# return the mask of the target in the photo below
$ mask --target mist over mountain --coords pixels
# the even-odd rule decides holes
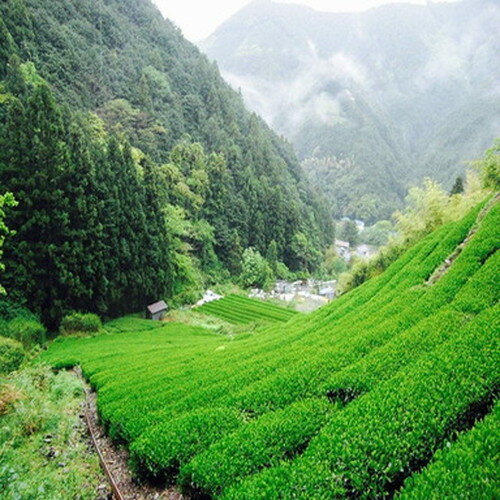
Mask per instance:
[[[500,24],[500,5],[494,0],[468,0],[452,3],[431,3],[426,6],[391,4],[359,13],[324,13],[302,6],[275,3],[269,0],[256,0],[229,19],[201,44],[201,48],[218,63],[226,80],[241,91],[247,104],[266,119],[269,124],[292,141],[311,180],[328,195],[334,216],[350,215],[370,219],[386,217],[400,204],[409,185],[428,175],[451,187],[456,176],[463,173],[467,162],[484,150],[500,132],[500,40],[497,29]]]

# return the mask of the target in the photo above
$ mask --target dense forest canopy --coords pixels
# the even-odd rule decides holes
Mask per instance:
[[[240,88],[248,104],[294,144],[311,182],[326,194],[336,217],[349,216],[373,221],[389,217],[394,208],[401,206],[408,187],[429,176],[451,188],[456,177],[463,174],[466,163],[482,153],[500,133],[499,53],[498,28],[500,21],[500,7],[495,0],[464,0],[457,2],[430,2],[426,5],[392,4],[357,13],[319,12],[304,6],[264,0],[256,0],[225,22],[200,47],[219,64],[225,78],[236,88]]]
[[[240,272],[243,249],[252,247],[264,254],[275,244],[278,259],[292,269],[315,267],[312,258],[333,239],[333,226],[324,202],[315,196],[304,179],[290,145],[273,133],[259,117],[246,111],[240,96],[223,81],[218,71],[169,21],[165,21],[149,0],[91,1],[9,0],[0,4],[0,186],[14,194],[19,206],[8,209],[7,223],[17,233],[5,243],[5,285],[13,297],[27,302],[51,324],[70,308],[93,310],[108,316],[143,307],[145,302],[164,296],[185,300],[205,282]],[[300,247],[291,243],[298,239],[306,243]]]

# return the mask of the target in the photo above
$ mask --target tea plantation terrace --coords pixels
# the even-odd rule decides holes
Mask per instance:
[[[198,327],[170,323],[149,329],[144,321],[92,338],[57,339],[41,358],[58,369],[78,365],[98,393],[98,410],[111,436],[128,444],[134,469],[140,476],[175,482],[187,492],[228,499],[321,498],[379,498],[397,495],[414,499],[450,497],[456,491],[466,491],[470,498],[494,498],[498,496],[497,456],[498,410],[495,404],[500,373],[498,355],[500,206],[492,204],[487,212],[479,205],[460,221],[442,227],[412,247],[380,275],[309,315],[295,315],[286,322],[275,321],[252,333],[243,333],[230,339]],[[430,284],[427,280],[469,235],[471,235],[446,272]],[[248,310],[238,305],[233,313],[245,311],[238,321],[248,320]],[[218,305],[236,304],[230,296]]]
[[[223,298],[209,302],[201,306],[196,308],[196,312],[212,315],[234,324],[246,324],[257,321],[278,322],[284,322],[297,315],[297,311],[290,309],[286,309],[270,303],[245,297],[238,295],[232,294]]]

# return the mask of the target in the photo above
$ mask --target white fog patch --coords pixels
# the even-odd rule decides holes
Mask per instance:
[[[444,25],[439,35],[427,41],[427,46],[429,50],[429,58],[422,71],[416,74],[415,79],[418,86],[424,91],[429,89],[432,85],[444,83],[450,79],[458,79],[468,83],[474,76],[475,67],[485,67],[485,61],[495,60],[495,53],[490,49],[499,43],[495,42],[496,34],[485,28],[495,23],[495,19],[500,22],[499,10],[493,7],[484,11],[481,16],[471,18],[467,24],[458,30],[456,26]]]
[[[361,85],[366,85],[367,81],[367,76],[365,70],[360,64],[356,62],[355,58],[349,56],[343,53],[337,53],[330,58],[330,68],[333,76],[347,83],[352,80],[354,82]]]
[[[303,54],[301,60],[301,69],[292,81],[272,81],[261,78],[236,75],[228,72],[223,72],[223,76],[233,88],[240,89],[247,105],[262,116],[268,124],[277,128],[279,132],[290,137],[306,123],[319,123],[332,126],[342,120],[342,101],[348,99],[354,102],[354,96],[348,87],[353,84],[364,85],[367,81],[366,71],[354,58],[344,53],[338,52],[327,58],[320,58],[313,42],[308,40],[308,54]]]

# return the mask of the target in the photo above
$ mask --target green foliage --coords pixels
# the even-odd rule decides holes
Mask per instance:
[[[351,247],[356,247],[359,242],[359,233],[356,224],[353,220],[347,220],[342,222],[340,226],[340,230],[338,232],[338,236],[341,240],[349,242]]]
[[[483,210],[481,204],[460,220],[445,224],[402,253],[384,272],[310,315],[296,315],[285,322],[277,321],[228,337],[197,327],[168,323],[149,330],[128,331],[85,339],[58,339],[41,357],[57,368],[80,364],[86,376],[98,392],[99,412],[112,437],[123,439],[134,450],[134,462],[142,473],[180,482],[189,491],[227,498],[272,498],[383,497],[393,495],[398,486],[431,461],[433,456],[491,410],[498,381],[498,300],[500,293],[497,277],[500,206],[493,202]],[[437,280],[428,280],[457,247],[461,250]],[[241,299],[225,309],[236,319],[246,308]],[[230,305],[230,297],[210,304]]]
[[[327,276],[337,277],[343,272],[347,271],[347,265],[346,261],[337,255],[337,251],[335,245],[331,245],[326,251],[323,265]]]
[[[21,343],[13,339],[1,336],[0,337],[0,374],[8,373],[17,369],[23,361],[25,354],[24,349]]]
[[[340,293],[344,293],[360,285],[366,281],[380,274],[392,264],[405,250],[405,246],[401,244],[396,244],[392,244],[381,248],[374,256],[367,260],[361,259],[355,260],[351,269],[340,276],[338,289]]]
[[[119,318],[104,323],[103,328],[107,333],[114,333],[135,332],[145,330],[149,330],[161,327],[162,326],[161,322],[155,321],[141,317],[133,316],[127,316]]]
[[[390,236],[394,234],[394,228],[391,222],[387,220],[377,221],[373,226],[366,227],[360,234],[360,242],[376,246],[380,246],[385,245],[388,243]]]
[[[90,313],[84,314],[75,312],[65,316],[61,321],[60,328],[60,333],[64,335],[84,334],[91,334],[99,332],[102,328],[102,324],[101,319],[97,315]]]
[[[405,483],[401,494],[398,498],[408,499],[439,498],[450,498],[456,496],[457,492],[464,492],[468,498],[495,498],[498,492],[498,434],[500,430],[499,422],[499,407],[496,403],[491,415],[487,415],[483,422],[478,423],[470,432],[465,432],[460,435],[455,443],[448,442],[443,449],[438,451],[429,466],[420,473],[409,478]]]
[[[22,60],[36,61],[36,68],[51,88],[59,105],[70,107],[72,112],[95,112],[105,122],[96,126],[96,116],[84,118],[89,128],[82,133],[107,144],[106,133],[119,136],[119,143],[127,142],[145,154],[146,161],[157,165],[138,165],[150,187],[155,186],[155,195],[163,182],[173,174],[173,183],[167,183],[159,204],[179,205],[186,210],[186,217],[196,226],[203,218],[213,230],[210,243],[217,258],[233,275],[237,275],[242,249],[252,246],[264,254],[272,240],[276,241],[279,257],[288,265],[286,252],[292,237],[299,230],[304,231],[315,248],[322,249],[331,236],[333,228],[324,203],[317,198],[303,180],[299,165],[289,145],[272,132],[262,120],[245,110],[241,96],[224,82],[215,66],[192,45],[185,40],[173,24],[165,20],[151,3],[132,0],[106,2],[101,0],[91,6],[86,3],[68,3],[64,0],[9,0],[0,4],[2,29],[10,42],[1,54],[0,77],[6,75],[7,88],[17,98],[29,87],[37,86],[40,79],[31,64],[22,64]],[[145,214],[149,232],[157,236],[158,222],[140,202],[142,187],[126,172],[123,179],[103,179],[95,186],[99,193],[108,185],[108,196],[123,185],[137,194],[127,196],[123,203],[109,201],[108,208],[119,212],[127,206],[133,213],[125,222],[141,226]],[[122,298],[120,287],[115,282],[103,296],[115,296],[108,313],[116,315],[137,306],[138,297]],[[149,290],[139,290],[145,298],[157,296],[176,281],[163,275],[153,285],[149,276]],[[207,264],[205,254],[196,256],[204,273],[223,273],[211,254]],[[169,274],[168,262],[149,256],[142,261]],[[94,167],[99,172],[104,161],[103,152],[87,144],[91,158],[96,154],[100,159]],[[157,240],[146,246],[162,255],[169,255]],[[66,306],[75,309],[79,305],[72,303],[52,306],[59,309],[54,315],[60,317]],[[134,246],[127,237],[127,244],[116,242],[119,249],[134,251]],[[104,297],[87,302],[101,302],[99,313],[107,313]],[[139,288],[133,278],[139,269],[130,273],[130,290]],[[195,253],[208,250],[204,240],[199,248],[191,242]],[[106,280],[102,287],[116,279],[101,271]],[[13,53],[18,63],[7,64],[7,60]],[[274,220],[273,226],[265,223],[271,212]],[[112,163],[120,163],[120,155],[114,154]],[[98,241],[105,236],[94,234],[92,240]],[[159,207],[149,205],[154,213]],[[82,160],[80,168],[85,168],[86,162]],[[89,226],[99,229],[99,223]]]
[[[436,182],[428,178],[424,180],[423,188],[415,187],[410,189],[407,199],[406,198],[407,205],[404,212],[396,212],[394,216],[396,220],[396,229],[406,241],[410,242],[415,241],[434,230],[450,218],[448,211],[449,205],[449,197],[445,190]]]
[[[486,151],[484,157],[480,160],[474,162],[474,166],[479,170],[482,181],[484,187],[496,191],[500,190],[500,139],[497,139],[492,147]]]
[[[485,199],[487,195],[479,186],[477,176],[469,172],[463,192],[448,196],[442,187],[437,183],[429,179],[425,180],[422,188],[416,187],[412,188],[407,198],[407,206],[403,211],[394,213],[396,224],[394,229],[398,232],[392,232],[392,227],[388,221],[379,221],[385,225],[376,229],[378,223],[362,232],[364,238],[366,232],[368,237],[377,237],[389,238],[388,244],[380,249],[377,254],[368,260],[359,260],[355,261],[350,271],[342,274],[339,284],[339,290],[343,293],[358,286],[368,279],[381,273],[413,243],[433,230],[447,222],[458,219],[463,216],[476,204]],[[381,234],[377,234],[381,228]]]
[[[15,231],[6,248],[6,281],[11,289],[13,300],[30,300],[30,306],[51,327],[56,328],[60,319],[68,310],[80,308],[111,316],[121,312],[139,309],[160,296],[171,296],[183,290],[190,265],[189,259],[186,265],[176,253],[177,232],[176,219],[172,216],[171,225],[166,227],[162,212],[168,210],[167,199],[168,185],[155,165],[143,157],[138,165],[129,144],[96,132],[92,122],[75,115],[63,114],[46,84],[39,84],[18,99],[12,100],[6,110],[6,126],[0,140],[5,145],[0,156],[0,178],[18,194],[21,200],[18,207],[9,213]],[[210,231],[205,238],[201,229],[191,237],[197,241],[212,237]]]
[[[83,397],[82,385],[73,373],[62,371],[56,374],[47,365],[40,365],[35,367],[29,366],[2,378],[0,388],[0,409],[3,403],[7,403],[1,419],[2,423],[0,430],[0,489],[2,498],[48,498],[53,499],[72,498],[95,499],[98,486],[106,482],[96,454],[90,451],[86,427],[83,419],[79,418]]]
[[[3,335],[14,339],[20,342],[27,347],[31,347],[42,344],[45,340],[46,328],[34,317],[19,316],[9,320],[0,320],[0,326]]]
[[[225,434],[238,427],[241,421],[240,415],[236,411],[231,411],[226,408],[195,411],[186,416],[182,416],[167,423],[162,423],[151,428],[137,440],[133,444],[131,448],[131,458],[134,468],[138,471],[154,477],[178,471],[180,465],[205,449],[208,445],[222,438]]]
[[[0,333],[4,336],[12,338],[19,341],[26,347],[30,348],[37,344],[42,344],[45,339],[46,329],[40,322],[36,315],[23,306],[8,300],[0,300]]]
[[[267,249],[266,255],[265,257],[271,269],[275,275],[277,274],[279,262],[278,259],[278,249],[277,244],[275,240],[272,240]]]
[[[0,196],[0,272],[4,271],[5,267],[1,260],[3,253],[3,247],[6,237],[11,233],[5,223],[6,212],[4,207],[11,207],[16,206],[17,203],[12,193],[7,193]],[[0,295],[4,294],[5,290],[0,283]]]
[[[253,322],[283,322],[287,321],[296,314],[296,311],[289,309],[285,309],[276,305],[258,300],[252,299],[238,295],[231,294],[223,298],[215,301],[213,301],[196,308],[196,311],[206,314],[212,315],[234,324],[247,324]]]
[[[288,251],[292,239],[299,231],[307,237],[308,251],[299,257],[301,266],[312,270],[320,264],[316,256],[328,240],[333,228],[322,204],[304,183],[297,161],[287,144],[273,134],[261,120],[245,111],[241,98],[224,83],[216,69],[146,2],[99,2],[90,9],[86,3],[72,4],[62,1],[9,0],[0,4],[1,29],[9,41],[0,61],[0,183],[20,201],[18,207],[4,207],[9,226],[16,232],[5,244],[5,281],[13,300],[27,303],[49,328],[56,329],[62,317],[72,310],[91,311],[108,318],[143,309],[144,305],[164,296],[177,305],[194,301],[205,286],[240,274],[243,248],[252,246],[263,255],[274,240],[276,260],[288,265],[298,257]],[[265,224],[272,212],[274,224]]]
[[[262,256],[259,251],[255,250],[252,248],[248,248],[243,252],[242,261],[242,271],[240,277],[241,284],[245,287],[256,287],[265,289],[269,289],[273,285],[274,276],[273,271],[268,262]]]
[[[217,496],[229,486],[258,471],[264,467],[269,467],[304,447],[326,422],[331,413],[336,409],[326,398],[300,401],[284,409],[250,422],[235,432],[220,438],[206,451],[197,455],[182,471],[181,481],[185,484],[194,483],[213,496]]]
[[[290,269],[293,271],[297,271],[306,272],[316,268],[319,264],[321,257],[318,251],[311,243],[304,232],[298,232],[293,235],[290,245],[289,254],[290,252]]]
[[[36,316],[28,309],[22,305],[16,302],[11,301],[6,298],[0,300],[0,319],[8,321],[19,317],[23,317],[29,319],[36,319]]]
[[[353,134],[354,130],[343,132],[336,127],[335,142],[326,143],[332,140],[329,129],[326,135],[323,127],[312,127],[303,134],[300,140],[306,146],[298,152],[307,156],[301,165],[309,181],[319,193],[323,194],[329,203],[331,214],[335,219],[346,216],[371,222],[388,217],[401,203],[402,184],[395,179],[382,158],[388,155],[392,155],[382,139],[367,138],[364,134]],[[315,142],[322,142],[324,146],[310,157],[309,145]]]

